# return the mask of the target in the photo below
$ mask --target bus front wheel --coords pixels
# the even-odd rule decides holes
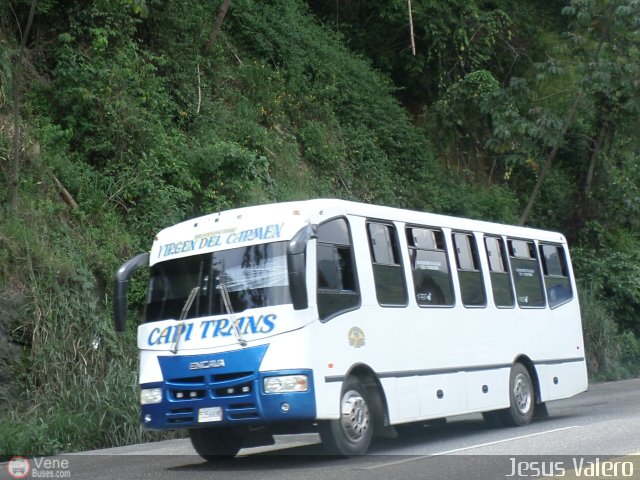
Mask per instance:
[[[342,456],[352,456],[365,454],[370,444],[373,434],[372,404],[366,389],[357,378],[349,377],[343,385],[340,400],[340,419],[324,421],[319,424],[319,431],[322,442],[326,450],[332,454]]]
[[[210,462],[217,462],[227,460],[235,456],[242,446],[243,441],[242,437],[230,429],[226,428],[198,428],[189,430],[190,439],[193,446],[196,451],[201,457]]]

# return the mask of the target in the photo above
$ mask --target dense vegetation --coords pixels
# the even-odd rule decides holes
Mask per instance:
[[[16,0],[0,3],[0,156],[3,208],[0,215],[0,342],[12,344],[0,353],[11,359],[12,388],[0,394],[0,454],[36,454],[122,444],[151,438],[137,426],[135,321],[125,336],[114,335],[110,317],[111,277],[122,261],[149,247],[155,231],[181,219],[233,206],[324,196],[331,196],[561,230],[571,242],[579,282],[590,372],[594,378],[619,378],[640,373],[640,151],[636,137],[640,127],[640,4],[634,0],[557,0],[549,2],[518,0],[413,0],[414,56],[406,0],[233,0],[216,35],[221,0]],[[137,278],[131,295],[141,304],[145,278]]]

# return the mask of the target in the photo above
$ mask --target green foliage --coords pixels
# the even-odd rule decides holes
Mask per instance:
[[[135,347],[131,335],[126,339],[118,338],[112,328],[104,282],[104,271],[112,271],[125,251],[113,251],[127,238],[117,234],[119,220],[105,215],[101,220],[115,222],[112,236],[103,228],[99,231],[102,239],[91,234],[97,227],[81,219],[69,219],[64,205],[48,194],[23,206],[20,217],[5,215],[0,224],[0,238],[9,240],[0,243],[0,256],[7,261],[0,277],[3,294],[10,287],[20,293],[22,308],[16,315],[12,326],[15,339],[30,346],[21,363],[14,366],[15,375],[24,386],[22,402],[12,410],[5,412],[0,423],[0,451],[4,456],[18,453],[34,455],[140,441],[150,437],[142,432],[137,423],[137,394],[135,386]],[[87,229],[70,229],[75,221]]]
[[[258,62],[252,70],[251,64],[240,68],[241,72],[254,73],[248,77],[240,76],[250,97],[258,99],[266,128],[281,128],[294,133],[303,147],[303,154],[308,162],[321,172],[328,168],[336,172],[334,187],[343,196],[387,203],[399,203],[398,194],[390,185],[398,181],[398,170],[422,162],[433,162],[425,150],[417,158],[400,146],[424,141],[417,139],[415,132],[408,131],[408,116],[390,96],[393,87],[380,75],[373,75],[367,62],[350,54],[333,35],[316,23],[299,2],[276,2],[272,4],[246,0],[235,4],[229,15],[230,29],[239,33],[235,37],[236,45],[260,58],[271,59],[269,64]],[[321,134],[331,141],[327,150],[316,144]],[[278,95],[271,96],[263,91],[270,84]]]
[[[583,285],[579,288],[588,369],[591,377],[596,380],[611,380],[640,375],[640,342],[637,336],[630,331],[621,332],[610,311],[607,307],[608,301],[597,285]]]
[[[15,52],[13,48],[5,41],[0,36],[0,111],[6,110],[10,104],[12,91],[11,88],[12,78],[11,59]]]
[[[403,97],[408,104],[430,104],[438,100],[442,92],[472,72],[479,70],[489,70],[502,82],[526,69],[526,57],[523,52],[535,47],[540,25],[532,22],[531,18],[549,17],[549,7],[536,7],[530,3],[510,1],[472,2],[457,0],[444,2],[435,0],[412,2],[412,16],[416,48],[415,57],[410,48],[409,14],[406,0],[349,0],[337,2],[325,2],[316,0],[308,2],[313,10],[330,26],[343,34],[354,49],[365,54],[373,60],[375,66],[391,74],[396,83],[406,88]]]
[[[575,268],[578,276],[590,280],[593,289],[607,299],[605,304],[609,313],[623,330],[633,331],[636,335],[640,335],[640,326],[637,321],[640,316],[640,243],[636,237],[630,237],[623,231],[613,232],[596,222],[590,222],[583,231],[582,244],[587,246],[575,250]],[[600,245],[598,249],[592,249],[594,244]]]
[[[201,196],[195,200],[194,204],[198,211],[206,212],[217,211],[230,208],[239,203],[265,202],[270,199],[262,190],[262,185],[266,183],[269,178],[269,163],[266,157],[255,153],[244,147],[232,142],[220,141],[215,143],[211,142],[201,146],[193,145],[186,154],[190,163],[194,166],[194,170],[196,177],[201,179]]]

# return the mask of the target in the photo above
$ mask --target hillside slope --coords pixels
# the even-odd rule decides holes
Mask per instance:
[[[145,277],[137,277],[131,286],[132,314],[125,336],[113,333],[110,311],[111,282],[116,268],[131,255],[149,249],[154,233],[169,224],[204,213],[241,205],[325,196],[357,200],[515,223],[537,176],[536,162],[506,151],[496,160],[484,155],[483,144],[496,140],[485,109],[510,104],[512,92],[489,76],[490,58],[467,78],[465,71],[421,101],[426,110],[409,114],[397,99],[407,97],[395,64],[389,76],[371,66],[379,62],[349,49],[358,45],[330,29],[303,0],[233,0],[216,39],[209,40],[222,1],[146,0],[98,1],[18,0],[0,5],[0,158],[6,187],[0,224],[0,454],[39,454],[125,444],[156,437],[142,432],[138,420],[136,380],[135,322],[144,297]],[[640,360],[640,348],[633,334],[617,332],[635,328],[634,316],[640,309],[640,294],[636,285],[640,272],[628,270],[618,283],[626,285],[612,304],[600,305],[601,292],[613,274],[602,268],[591,276],[592,308],[594,337],[619,346],[596,359],[600,368],[615,366],[614,376],[630,373],[629,365]],[[567,201],[574,190],[570,160],[565,160],[533,214],[537,225],[560,228],[568,217],[550,207],[557,200]],[[615,225],[616,241],[606,238],[606,228],[595,220],[587,226],[617,253],[614,265],[624,265],[637,253],[636,225]],[[503,139],[498,148],[529,147],[543,153],[549,142],[527,139]],[[587,273],[597,257],[586,241],[578,262]],[[489,175],[469,166],[468,145],[473,145]],[[469,106],[469,111],[451,113],[445,106]],[[485,103],[477,103],[471,87],[478,88]],[[515,118],[517,112],[500,110],[501,118]],[[12,178],[17,178],[16,201],[12,203]],[[380,16],[395,21],[405,14]],[[416,97],[415,77],[408,92]],[[640,174],[630,177],[627,193]],[[17,147],[19,171],[13,165]]]

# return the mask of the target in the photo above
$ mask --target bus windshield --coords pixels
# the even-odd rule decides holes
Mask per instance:
[[[148,298],[145,310],[145,322],[169,319],[178,319],[190,293],[195,287],[199,287],[198,293],[185,318],[188,319],[209,316],[229,314],[225,305],[222,288],[227,288],[232,310],[237,313],[248,309],[279,305],[291,303],[287,265],[287,242],[277,242],[244,247],[166,261],[154,265],[151,269]]]

